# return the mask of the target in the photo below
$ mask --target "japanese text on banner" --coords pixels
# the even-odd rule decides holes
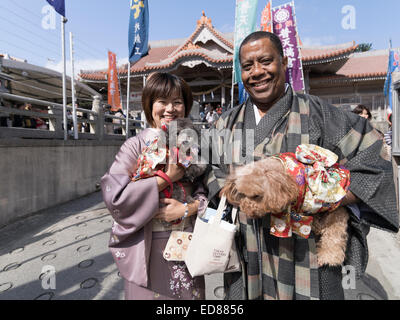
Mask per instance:
[[[273,9],[272,13],[273,17],[273,28],[274,32],[281,40],[284,53],[288,60],[287,80],[292,86],[295,91],[304,91],[304,82],[302,64],[298,42],[298,38],[294,15],[294,3],[289,3]]]
[[[109,51],[108,54],[109,65],[108,72],[108,104],[111,105],[111,109],[112,111],[116,111],[121,108],[120,95],[119,91],[118,76],[116,64],[116,55],[113,53]]]
[[[130,17],[128,37],[129,53],[129,62],[135,62],[148,53],[148,43],[149,21],[148,0],[130,0]]]
[[[234,69],[235,83],[241,81],[241,71],[239,59],[239,48],[241,43],[247,35],[255,31],[256,25],[257,8],[258,0],[236,0],[236,11],[235,32],[234,45],[235,43],[234,60]]]

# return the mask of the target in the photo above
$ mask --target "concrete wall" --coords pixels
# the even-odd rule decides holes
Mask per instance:
[[[76,198],[96,191],[96,185],[112,163],[123,141],[74,141],[19,139],[0,140],[0,227],[5,225],[22,217],[38,211]]]

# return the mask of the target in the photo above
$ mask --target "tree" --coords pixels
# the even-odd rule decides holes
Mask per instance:
[[[371,50],[372,48],[372,43],[361,43],[361,45],[360,43],[355,51],[356,52],[366,52]]]

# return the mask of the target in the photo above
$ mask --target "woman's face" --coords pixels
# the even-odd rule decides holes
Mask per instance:
[[[368,112],[364,109],[360,115],[362,117],[366,119],[368,119]]]
[[[154,102],[152,108],[152,115],[156,128],[161,128],[163,123],[168,123],[173,120],[185,117],[185,107],[183,99],[181,96],[173,96],[169,98],[157,98]]]

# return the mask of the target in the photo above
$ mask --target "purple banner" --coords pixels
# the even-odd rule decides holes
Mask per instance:
[[[297,32],[296,23],[294,15],[294,3],[289,3],[272,9],[273,21],[273,28],[274,32],[280,39],[282,43],[284,54],[288,59],[288,69],[286,75],[287,82],[290,83],[295,91],[304,91],[304,82],[302,64],[300,50],[299,51]]]

